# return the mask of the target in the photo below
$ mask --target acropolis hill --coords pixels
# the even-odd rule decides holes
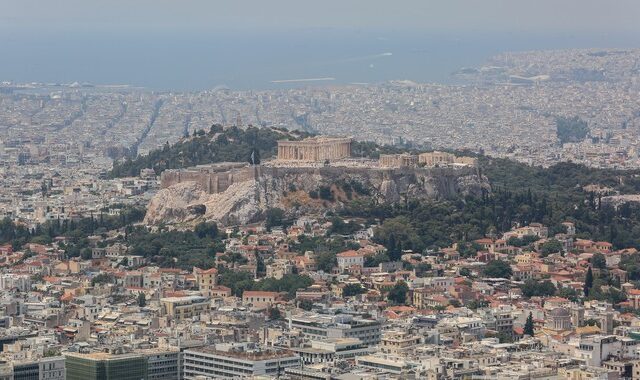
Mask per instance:
[[[379,160],[351,158],[351,138],[314,137],[300,141],[278,141],[277,158],[254,166],[247,163],[223,163],[204,165],[186,169],[164,171],[161,176],[161,191],[151,200],[146,217],[148,223],[178,224],[206,220],[215,220],[223,224],[241,224],[258,220],[267,208],[279,207],[293,214],[311,213],[329,208],[339,208],[352,197],[369,196],[382,202],[395,202],[407,197],[447,198],[462,193],[477,193],[490,186],[479,174],[472,159],[456,157],[450,153],[433,152],[415,156],[407,154],[381,156]],[[329,200],[311,197],[322,187],[330,187],[333,197]],[[363,194],[355,194],[344,189],[355,187],[363,189]]]

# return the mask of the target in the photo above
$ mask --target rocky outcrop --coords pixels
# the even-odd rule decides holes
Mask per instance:
[[[160,190],[149,204],[145,220],[149,224],[190,224],[205,220],[214,220],[225,225],[245,224],[260,220],[266,209],[273,207],[282,208],[293,216],[321,212],[342,207],[349,198],[367,196],[382,202],[396,202],[406,198],[448,198],[470,194],[479,194],[490,189],[487,179],[479,174],[475,168],[438,168],[434,169],[412,168],[391,169],[386,168],[343,167],[262,167],[250,168],[256,172],[247,180],[232,184],[223,192],[211,194],[200,184],[194,181],[182,182]],[[309,197],[310,193],[318,192],[320,187],[331,188],[334,200],[326,200]]]

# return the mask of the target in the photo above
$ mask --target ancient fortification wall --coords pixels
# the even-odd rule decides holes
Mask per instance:
[[[251,180],[255,179],[257,171],[252,167],[250,167],[245,164],[240,163],[238,164],[222,164],[203,166],[194,168],[174,170],[166,170],[161,175],[161,188],[167,188],[176,184],[186,182],[194,182],[198,184],[210,194],[214,194],[223,192],[229,188],[232,184]]]
[[[473,167],[453,168],[378,167],[367,167],[331,166],[316,167],[294,166],[290,167],[282,166],[251,166],[244,164],[224,164],[205,166],[180,170],[167,170],[161,174],[161,187],[166,188],[183,182],[194,182],[200,185],[208,194],[215,194],[225,192],[232,184],[248,181],[259,180],[263,175],[272,178],[285,178],[289,176],[304,175],[315,175],[324,179],[338,178],[345,175],[363,176],[374,182],[392,181],[398,178],[421,177],[428,177],[438,179],[445,179],[449,177],[458,177],[477,173],[477,169]]]

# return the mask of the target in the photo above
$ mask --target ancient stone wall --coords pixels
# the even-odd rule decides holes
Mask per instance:
[[[178,170],[166,170],[161,175],[161,188],[167,188],[176,184],[186,182],[194,182],[200,185],[210,194],[221,193],[228,189],[232,184],[251,180],[254,180],[257,170],[255,167],[251,167],[244,164],[224,164],[222,165],[214,165]]]

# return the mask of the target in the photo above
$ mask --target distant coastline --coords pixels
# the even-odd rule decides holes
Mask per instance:
[[[336,79],[337,78],[329,77],[323,77],[321,78],[309,78],[289,79],[273,80],[269,83],[275,83],[273,84],[282,83],[290,83],[309,82],[330,81],[335,81]]]

